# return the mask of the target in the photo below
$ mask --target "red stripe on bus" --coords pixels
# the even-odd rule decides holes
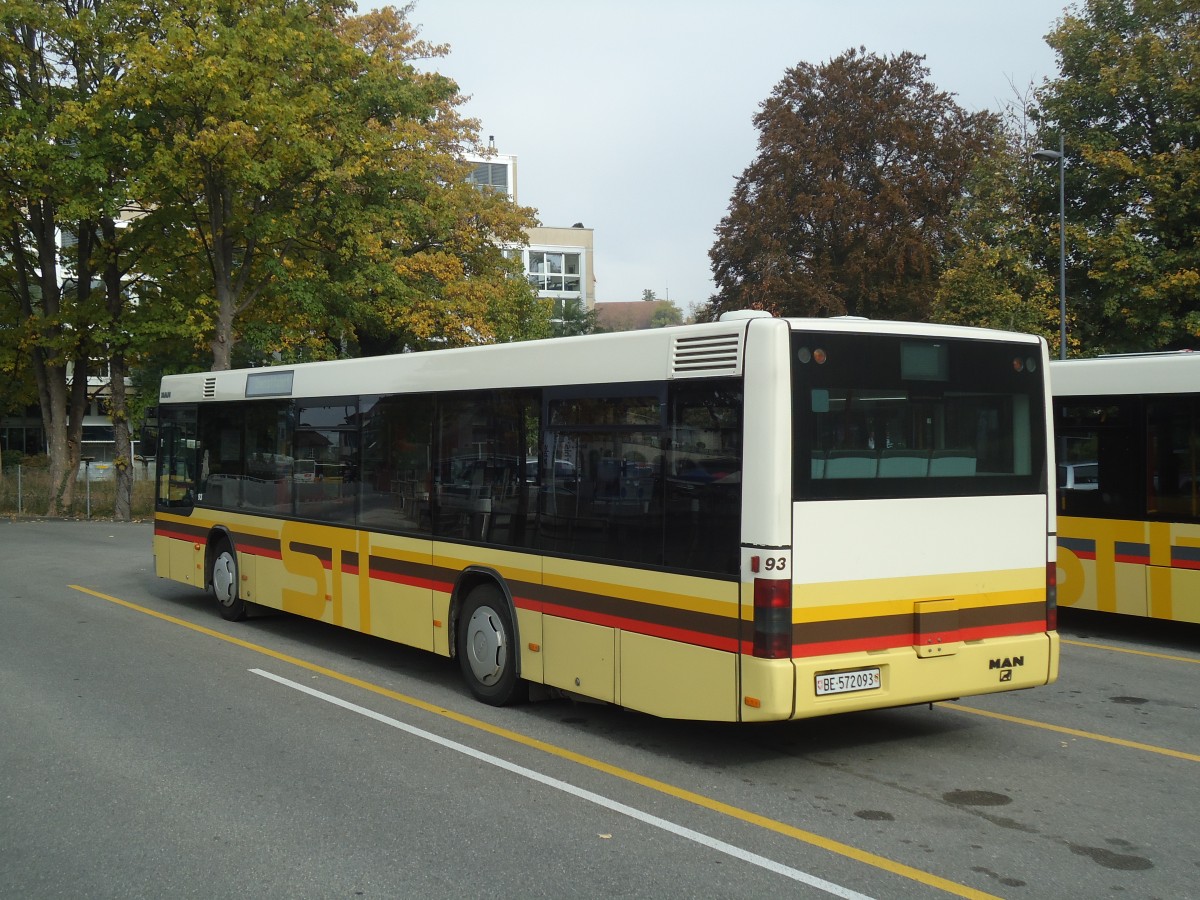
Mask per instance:
[[[402,575],[398,573],[383,571],[372,568],[369,572],[369,577],[373,580],[384,581],[405,586],[444,592],[449,592],[452,588],[451,583],[438,581],[431,579]]]
[[[1148,566],[1155,565],[1148,556],[1137,556],[1123,554],[1114,556],[1114,562],[1129,565],[1135,565]],[[1200,560],[1192,560],[1173,558],[1169,566],[1158,565],[1161,568],[1200,570]],[[1095,554],[1086,554],[1074,553],[1079,559],[1095,561]]]
[[[892,649],[915,646],[915,635],[908,633],[793,645],[793,657],[800,658],[863,651]],[[1010,623],[963,628],[955,632],[952,641],[972,640],[1042,633],[1046,630],[1045,620],[1034,620],[1026,622]],[[749,652],[749,645],[743,644],[743,652]]]
[[[252,556],[281,560],[282,558],[280,550],[245,544],[238,544],[237,548],[239,552]]]
[[[1023,622],[999,624],[995,625],[961,629],[959,637],[963,640],[978,640],[990,638],[1037,634],[1046,632],[1046,621],[1042,619]]]
[[[616,628],[641,634],[729,652],[738,652],[737,640],[733,639],[635,620],[607,614],[584,611],[547,603],[543,607],[543,612],[570,620]]]
[[[544,611],[545,603],[542,601],[523,596],[518,596],[514,595],[513,600],[515,606],[520,609],[540,613]]]
[[[156,537],[161,537],[193,543],[199,543],[204,544],[207,542],[199,536],[171,530],[166,528],[162,528],[156,527],[154,533]]]

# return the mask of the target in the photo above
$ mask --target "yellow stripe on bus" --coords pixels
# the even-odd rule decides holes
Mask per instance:
[[[1015,593],[1040,593],[1043,599],[1046,585],[1046,572],[1044,566],[980,572],[952,573],[815,583],[795,583],[793,590],[794,603],[806,605],[857,605],[888,601],[897,596],[921,599],[955,597],[1004,598]],[[1008,598],[989,601],[985,599],[980,605],[1003,605],[1014,601]],[[987,592],[980,592],[980,585],[989,585]]]

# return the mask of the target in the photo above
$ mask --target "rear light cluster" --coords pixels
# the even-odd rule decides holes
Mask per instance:
[[[756,578],[754,582],[753,655],[760,658],[775,659],[790,658],[792,647],[792,624],[791,619],[792,595],[790,579],[766,579]]]

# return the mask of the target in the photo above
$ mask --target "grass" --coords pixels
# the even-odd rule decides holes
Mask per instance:
[[[50,489],[49,470],[39,467],[20,467],[19,474],[16,468],[4,469],[0,476],[0,515],[38,517],[46,513]],[[71,508],[60,513],[65,518],[86,518],[89,514],[92,519],[111,519],[114,514],[116,494],[115,479],[91,481],[89,505],[89,485],[81,480],[76,483],[74,500]],[[153,516],[153,482],[149,480],[134,481],[130,515],[134,519],[147,519]]]

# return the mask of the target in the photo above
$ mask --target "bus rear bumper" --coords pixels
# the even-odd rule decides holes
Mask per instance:
[[[855,711],[912,705],[981,694],[1016,690],[1049,684],[1058,678],[1059,636],[1055,631],[961,643],[951,654],[921,658],[915,647],[908,646],[864,653],[849,665],[845,655],[777,660],[764,660],[742,657],[742,721],[764,721],[793,718],[797,719]]]

